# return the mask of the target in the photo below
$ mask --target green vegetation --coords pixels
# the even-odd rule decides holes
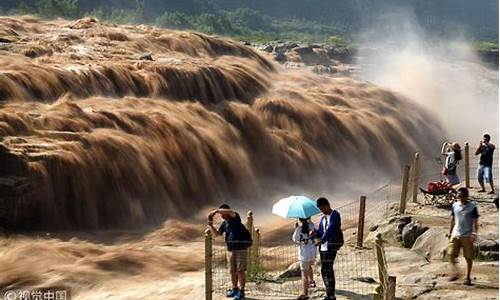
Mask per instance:
[[[498,50],[499,48],[499,46],[498,41],[494,42],[486,41],[481,41],[476,43],[475,44],[475,48],[480,51],[491,51]]]
[[[382,13],[386,13],[396,7],[402,10],[413,11],[418,22],[427,30],[438,36],[445,36],[449,33],[459,31],[472,40],[476,40],[478,49],[491,49],[498,46],[498,0],[483,0],[481,4],[467,0],[407,0],[403,1],[389,0],[282,0],[267,1],[261,0],[23,0],[1,0],[0,5],[0,12],[11,14],[33,14],[45,18],[63,17],[68,18],[77,18],[85,16],[94,16],[101,20],[114,23],[146,23],[174,29],[189,29],[203,32],[229,36],[237,39],[261,42],[276,40],[289,40],[311,42],[324,42],[341,45],[353,39],[363,26],[379,18]]]

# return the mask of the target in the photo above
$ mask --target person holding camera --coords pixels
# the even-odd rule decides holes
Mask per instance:
[[[460,184],[460,180],[457,171],[457,166],[459,162],[462,158],[461,149],[460,145],[457,143],[449,143],[447,142],[442,145],[441,154],[446,157],[445,163],[442,174],[446,176],[447,182],[453,186],[454,185]]]
[[[489,134],[484,134],[483,139],[476,150],[475,155],[480,155],[479,164],[477,174],[478,181],[482,189],[478,192],[486,192],[484,181],[490,183],[491,190],[488,194],[495,194],[495,191],[493,179],[493,173],[492,169],[493,165],[493,156],[495,148],[494,144],[490,143],[491,138]]]

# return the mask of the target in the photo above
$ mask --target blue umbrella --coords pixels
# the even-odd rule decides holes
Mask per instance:
[[[316,206],[315,201],[307,197],[303,196],[289,196],[291,197],[284,198],[280,200],[274,204],[272,209],[272,213],[285,218],[308,218],[315,215],[319,214],[320,210]]]

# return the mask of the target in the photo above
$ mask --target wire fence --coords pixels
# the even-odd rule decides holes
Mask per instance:
[[[416,201],[419,193],[425,192],[427,182],[445,180],[441,172],[444,162],[443,158],[426,156],[421,157],[417,154],[410,167],[406,167],[405,176],[390,181],[359,199],[335,208],[341,214],[343,230],[354,228],[364,231],[362,237],[357,231],[358,239],[357,245],[365,239],[371,226],[391,214],[397,211],[404,213],[407,201],[413,197]],[[262,299],[289,299],[301,294],[303,287],[298,259],[298,245],[291,242],[280,243],[268,241],[262,243],[259,239],[258,246],[249,248],[250,259],[246,259],[247,263],[247,296]],[[337,253],[334,263],[337,294],[346,294],[349,298],[368,296],[375,293],[384,294],[384,299],[391,299],[395,292],[395,279],[389,276],[381,239],[377,237],[374,248],[356,247],[353,243],[344,245]],[[217,294],[224,294],[232,285],[229,269],[234,267],[234,258],[232,252],[228,251],[224,244],[215,244],[213,248],[211,271],[213,283],[213,291]],[[312,265],[316,282],[316,287],[312,289],[311,293],[324,292],[325,288],[321,276],[321,264],[318,256]],[[469,154],[469,181],[477,180],[477,167],[479,163],[479,157]],[[493,173],[498,175],[498,153],[494,156]],[[465,169],[460,170],[460,164],[458,174],[466,174]],[[318,224],[319,219],[315,217],[312,222]],[[446,198],[448,202],[455,198]]]
[[[286,299],[295,298],[302,293],[303,285],[298,260],[298,246],[292,243],[286,244],[265,242],[260,245],[259,252],[255,263],[248,263],[246,297],[257,297],[261,299]],[[372,295],[378,283],[378,276],[377,261],[373,250],[358,249],[350,245],[345,245],[338,250],[334,263],[335,285],[337,294],[348,294],[354,296]],[[214,292],[219,295],[224,294],[232,285],[229,271],[231,254],[222,245],[214,247],[213,262],[213,272]],[[318,255],[312,266],[316,286],[309,291],[314,294],[324,292],[325,288],[321,276],[321,263]]]

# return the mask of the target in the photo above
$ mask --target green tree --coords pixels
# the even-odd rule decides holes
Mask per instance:
[[[157,18],[156,17],[155,24],[162,27],[163,27],[175,29],[191,29],[192,25],[188,16],[185,14],[181,12],[175,12],[171,13],[169,12],[165,12],[165,13]]]
[[[37,6],[38,10],[38,14],[45,18],[63,17],[70,18],[75,18],[79,16],[78,0],[40,0]]]

